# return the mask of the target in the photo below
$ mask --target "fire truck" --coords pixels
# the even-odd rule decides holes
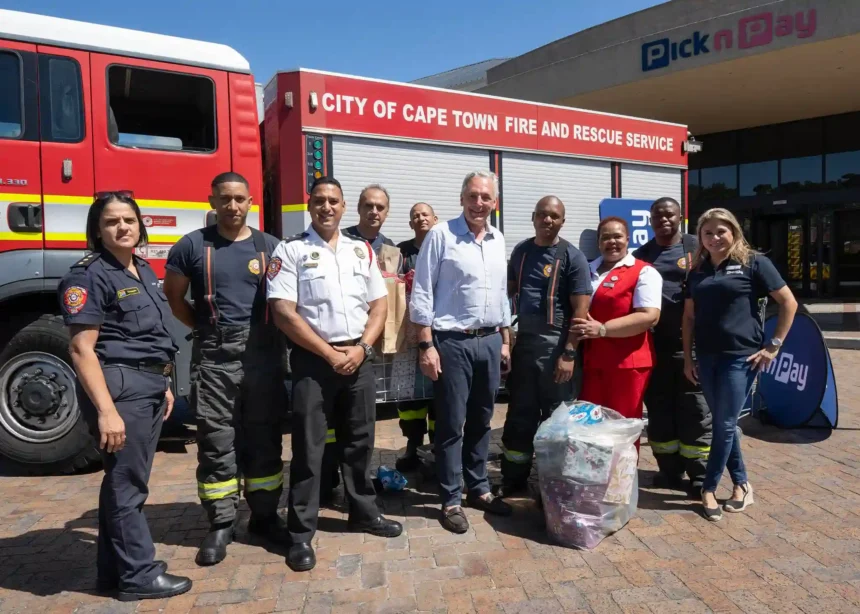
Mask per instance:
[[[261,106],[249,63],[235,50],[222,45],[0,9],[0,454],[34,473],[69,472],[91,464],[99,458],[75,401],[75,379],[55,292],[60,278],[86,253],[85,226],[86,213],[96,191],[131,190],[141,207],[151,242],[139,250],[161,276],[169,249],[183,235],[214,221],[207,199],[211,178],[228,169],[248,177],[255,202],[248,223],[282,238],[304,230],[310,222],[305,203],[314,178],[330,174],[342,181],[347,208],[343,225],[356,223],[358,192],[369,183],[382,183],[391,193],[391,208],[384,231],[395,242],[411,238],[407,212],[416,201],[430,202],[441,221],[460,215],[459,188],[466,173],[478,169],[492,170],[500,177],[500,200],[492,222],[504,232],[508,251],[532,234],[531,211],[541,195],[557,194],[567,207],[564,235],[590,258],[597,256],[596,226],[600,200],[610,197],[643,198],[670,196],[686,203],[686,126],[595,112],[302,69],[275,74],[265,85]],[[407,398],[394,390],[395,368],[382,357],[378,366],[378,397],[381,402],[420,397],[428,392],[410,388]],[[176,396],[188,395],[189,350],[184,345],[177,356]],[[173,320],[174,335],[182,344],[188,329]]]

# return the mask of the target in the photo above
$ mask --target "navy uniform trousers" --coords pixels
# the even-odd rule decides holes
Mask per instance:
[[[512,352],[512,367],[506,383],[510,395],[508,410],[503,431],[502,442],[505,450],[501,465],[501,471],[504,482],[522,485],[527,481],[531,471],[534,450],[533,441],[540,424],[550,416],[560,403],[574,401],[581,383],[581,361],[577,360],[573,378],[567,382],[559,384],[554,382],[555,365],[564,348],[568,335],[566,330],[557,329],[544,325],[542,331],[518,333]]]
[[[112,453],[100,450],[105,472],[99,495],[97,569],[100,582],[117,583],[120,590],[131,590],[147,586],[162,573],[154,561],[155,549],[143,508],[149,493],[148,482],[166,408],[165,393],[169,381],[162,375],[129,367],[110,365],[103,367],[104,377],[115,406],[125,424],[126,442],[122,450]],[[99,441],[98,412],[79,382],[76,391],[81,410],[93,436]]]

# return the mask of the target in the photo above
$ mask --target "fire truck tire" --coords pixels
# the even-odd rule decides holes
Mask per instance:
[[[60,316],[42,315],[18,331],[10,340],[0,355],[0,454],[10,461],[18,472],[30,475],[65,474],[92,468],[100,462],[97,446],[80,414],[75,394],[75,376],[68,349],[69,337]]]

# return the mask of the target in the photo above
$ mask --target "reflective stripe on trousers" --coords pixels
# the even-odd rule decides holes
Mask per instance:
[[[201,500],[216,500],[239,494],[239,482],[238,478],[233,478],[222,482],[208,483],[198,482],[198,495]]]
[[[678,453],[680,445],[680,440],[673,440],[667,442],[649,441],[649,444],[654,454],[673,454]]]

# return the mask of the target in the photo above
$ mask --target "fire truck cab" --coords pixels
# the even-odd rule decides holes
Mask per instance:
[[[0,369],[0,454],[37,472],[70,471],[88,464],[98,456],[76,406],[73,372],[68,353],[68,337],[59,314],[56,290],[59,280],[85,252],[85,220],[96,191],[131,190],[141,207],[151,244],[140,250],[162,277],[167,251],[182,235],[207,224],[209,183],[214,176],[229,169],[248,177],[252,194],[262,194],[261,152],[255,86],[247,60],[231,48],[221,45],[5,10],[0,10]],[[187,394],[187,352],[180,352],[176,396]],[[251,224],[261,228],[262,212],[254,207]],[[174,321],[180,340],[185,327]]]

